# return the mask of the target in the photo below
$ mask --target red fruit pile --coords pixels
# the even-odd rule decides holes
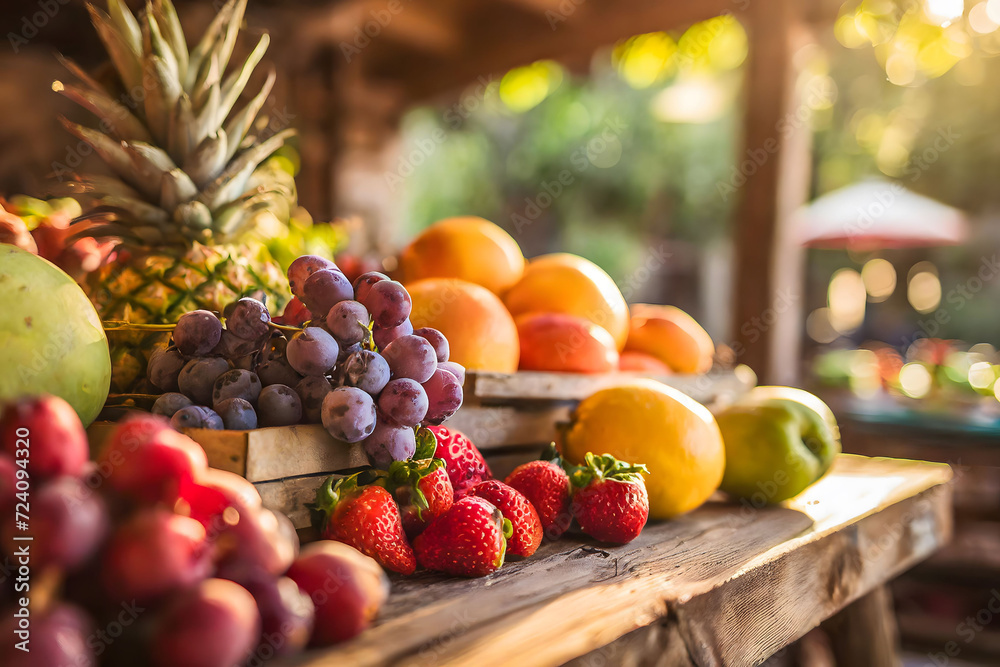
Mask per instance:
[[[59,398],[25,400],[6,406],[0,418],[0,508],[3,517],[1,550],[10,561],[26,568],[28,576],[8,577],[0,587],[0,631],[9,639],[0,644],[0,664],[21,666],[142,664],[196,667],[227,667],[254,663],[351,638],[369,626],[388,594],[388,579],[372,559],[343,544],[322,540],[299,551],[298,537],[288,518],[264,508],[255,487],[240,476],[207,467],[204,451],[187,437],[173,430],[162,416],[146,415],[131,418],[118,425],[96,463],[87,462],[88,444],[84,430],[71,407]]]
[[[365,470],[345,478],[329,478],[319,490],[314,505],[323,537],[349,544],[394,572],[409,576],[419,566],[457,576],[485,576],[501,567],[507,554],[526,558],[534,554],[545,537],[555,540],[564,533],[575,517],[583,532],[600,541],[625,544],[639,535],[648,517],[648,499],[642,477],[646,467],[621,462],[608,455],[587,457],[586,465],[564,469],[561,459],[532,461],[516,468],[504,483],[493,478],[481,453],[464,434],[437,426],[424,430],[435,437],[421,438],[413,459],[393,462],[388,471]]]

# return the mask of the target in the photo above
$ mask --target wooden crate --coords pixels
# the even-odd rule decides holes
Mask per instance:
[[[483,452],[496,476],[503,477],[519,464],[537,457],[543,447],[553,439],[557,422],[567,420],[574,405],[580,400],[602,388],[628,381],[637,376],[630,374],[614,374],[595,376],[557,373],[519,372],[514,374],[468,373],[465,385],[465,404],[445,425],[466,433]],[[367,464],[361,444],[348,444],[333,439],[321,425],[297,425],[288,427],[262,428],[249,431],[228,431],[188,429],[184,432],[205,448],[210,466],[240,474],[256,485],[266,506],[289,516],[297,528],[307,527],[311,518],[304,505],[313,499],[316,489],[332,473]],[[705,403],[728,400],[753,386],[753,373],[722,372],[699,376],[669,376],[656,378]],[[93,456],[99,452],[115,424],[100,421],[88,428]]]

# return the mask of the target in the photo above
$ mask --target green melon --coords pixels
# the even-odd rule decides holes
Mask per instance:
[[[44,259],[10,245],[0,245],[0,400],[44,394],[58,395],[72,405],[85,425],[90,424],[102,409],[108,394],[111,375],[111,365],[107,338],[95,308],[78,284],[59,268]]]

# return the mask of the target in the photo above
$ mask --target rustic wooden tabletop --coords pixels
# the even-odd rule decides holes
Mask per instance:
[[[591,665],[647,664],[644,658],[655,655],[657,665],[753,665],[786,646],[823,621],[847,608],[854,618],[843,619],[857,650],[868,652],[863,664],[891,664],[891,646],[883,635],[892,622],[885,613],[883,584],[939,548],[951,536],[951,469],[944,464],[842,455],[829,475],[785,506],[757,509],[753,505],[712,502],[677,520],[648,525],[638,540],[622,547],[609,547],[575,535],[542,546],[533,558],[506,564],[497,574],[481,579],[452,579],[429,573],[393,580],[393,592],[375,627],[334,650],[308,653],[294,663],[314,667],[380,665],[555,665],[569,662]]]

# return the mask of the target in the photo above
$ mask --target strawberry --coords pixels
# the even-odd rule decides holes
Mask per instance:
[[[557,462],[546,460],[536,460],[519,466],[505,479],[506,483],[524,495],[536,510],[546,538],[553,540],[558,539],[569,527],[572,520],[570,509],[570,481],[566,472]]]
[[[414,541],[414,549],[418,561],[423,567],[456,576],[485,576],[499,569],[503,564],[506,546],[506,538],[512,534],[512,525],[493,504],[482,498],[469,496],[456,501],[446,513],[427,527]]]
[[[394,461],[389,468],[389,484],[400,507],[403,528],[407,536],[412,539],[422,532],[428,525],[451,508],[454,501],[454,491],[449,477],[441,459]]]
[[[454,489],[455,499],[468,495],[471,488],[482,481],[492,478],[492,474],[481,453],[467,436],[458,431],[454,431],[442,426],[431,426],[427,429],[434,434],[437,440],[437,447],[433,457],[444,460],[447,472]]]
[[[539,517],[535,509],[525,496],[512,487],[498,480],[487,480],[472,488],[470,495],[486,499],[500,510],[505,518],[511,522],[513,531],[512,537],[508,541],[507,550],[510,555],[527,557],[532,555],[537,549],[542,539],[543,531]]]
[[[416,567],[414,552],[404,533],[399,509],[390,493],[380,485],[358,486],[358,474],[335,481],[330,477],[318,490],[313,508],[327,515],[321,529],[323,538],[343,542],[373,558],[387,569],[403,574],[412,574]]]
[[[619,461],[610,455],[596,456],[589,452],[585,458],[585,464],[574,469],[570,477],[573,488],[572,512],[584,533],[602,542],[625,544],[636,538],[646,523],[649,510],[648,496],[641,474],[649,472],[644,465],[634,465]]]

